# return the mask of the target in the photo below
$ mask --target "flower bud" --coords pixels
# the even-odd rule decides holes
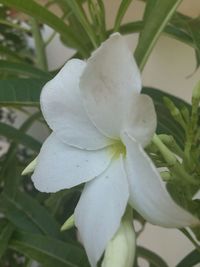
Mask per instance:
[[[132,212],[130,208],[128,208],[121,222],[121,224],[118,230],[111,241],[110,240],[107,246],[102,264],[102,267],[132,267],[134,262],[136,244],[135,243],[135,233],[133,227],[133,223]]]
[[[73,213],[65,222],[62,226],[60,230],[63,231],[65,231],[70,229],[74,226],[75,222],[74,215]]]
[[[22,175],[26,175],[33,172],[35,169],[37,161],[37,157],[23,170]]]

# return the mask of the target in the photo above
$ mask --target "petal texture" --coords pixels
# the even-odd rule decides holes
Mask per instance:
[[[124,39],[121,35],[116,33],[114,34],[96,50],[88,61],[80,80],[80,87],[83,95],[85,106],[91,119],[99,129],[109,137],[118,139],[124,115],[124,111],[127,105],[127,101],[133,97],[134,93],[139,94],[141,87],[141,81],[139,71],[133,57],[132,53],[129,49]]]
[[[135,95],[131,101],[130,108],[129,110],[128,108],[128,113],[125,119],[124,125],[122,129],[123,132],[124,128],[126,132],[132,137],[136,140],[144,147],[150,142],[156,130],[157,123],[157,119],[155,110],[153,102],[151,98],[147,95]]]
[[[176,204],[172,199],[161,181],[160,176],[157,171],[150,159],[144,151],[142,147],[135,141],[130,139],[126,134],[124,140],[127,150],[127,157],[125,161],[125,167],[127,172],[130,189],[130,203],[145,219],[151,223],[166,227],[174,227],[178,228],[186,226],[198,224],[199,220],[183,209]]]
[[[66,145],[59,140],[55,135],[56,134],[51,134],[44,143],[38,156],[35,170],[32,179],[36,188],[40,191],[45,192],[54,192],[58,191],[62,189],[70,188],[77,185],[92,179],[101,173],[106,169],[109,164],[112,157],[112,153],[107,149],[103,149],[95,151],[86,151],[82,150]]]
[[[85,67],[86,63],[83,61],[76,59],[68,61],[55,78],[48,82],[44,87],[41,94],[41,107],[43,115],[50,127],[64,143],[85,149],[96,149],[104,147],[109,143],[109,140],[98,131],[92,123],[88,117],[84,109],[81,101],[79,85],[79,79]]]
[[[92,267],[96,266],[97,262],[100,258],[107,244],[115,234],[120,225],[120,222],[126,208],[129,195],[127,180],[121,157],[119,160],[113,160],[111,164],[105,172],[91,182],[87,183],[85,187],[75,211],[75,223],[79,230],[80,236],[85,248]]]

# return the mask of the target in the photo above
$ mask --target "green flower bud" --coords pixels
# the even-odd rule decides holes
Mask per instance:
[[[63,231],[68,230],[74,226],[75,222],[74,218],[74,214],[72,214],[65,222],[62,226],[60,230]]]
[[[132,212],[130,208],[128,208],[121,222],[121,224],[118,230],[113,238],[108,244],[105,253],[104,258],[102,263],[102,267],[132,267],[134,262],[135,254],[135,246],[136,248],[135,239],[135,233],[133,227],[133,223]]]
[[[37,161],[37,157],[23,170],[22,174],[23,176],[33,172],[35,169]]]

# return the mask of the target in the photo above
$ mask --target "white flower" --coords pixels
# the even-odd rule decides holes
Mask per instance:
[[[62,189],[69,188],[86,182],[83,192],[75,210],[75,221],[92,267],[96,265],[107,245],[114,235],[119,227],[128,202],[134,208],[147,220],[152,223],[167,227],[181,227],[196,223],[197,219],[174,203],[163,185],[156,169],[143,149],[149,143],[156,129],[156,116],[152,100],[146,95],[140,95],[141,83],[140,74],[133,57],[124,40],[119,34],[114,34],[94,52],[87,62],[76,59],[68,61],[55,78],[46,84],[42,91],[41,98],[41,108],[45,119],[53,131],[43,145],[37,160],[36,168],[32,178],[36,188],[44,192],[55,192]]]

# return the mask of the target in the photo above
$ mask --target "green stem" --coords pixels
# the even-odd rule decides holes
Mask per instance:
[[[34,41],[35,41],[36,57],[37,66],[41,69],[47,71],[48,69],[46,53],[45,48],[44,42],[42,37],[39,24],[35,18],[30,18],[30,22],[33,35]]]
[[[45,43],[45,47],[49,45],[56,35],[57,33],[55,30],[49,37],[46,41]]]
[[[190,183],[191,184],[197,185],[199,183],[193,177],[186,172],[183,166],[183,165],[180,164],[176,157],[161,140],[155,133],[152,140],[153,143],[158,149],[165,161],[168,165],[168,169],[173,173],[173,177],[174,177],[179,180],[182,179],[184,182],[184,180]]]
[[[152,140],[152,141],[155,146],[156,144],[156,146],[162,155],[167,164],[169,164],[169,166],[174,166],[176,164],[177,160],[175,156],[167,147],[155,133]]]
[[[193,167],[192,165],[191,154],[192,146],[195,145],[195,137],[198,130],[199,109],[200,95],[200,80],[195,87],[193,91],[192,100],[192,108],[191,117],[188,123],[187,122],[186,136],[186,140],[184,152],[185,154],[185,162],[186,166]]]

